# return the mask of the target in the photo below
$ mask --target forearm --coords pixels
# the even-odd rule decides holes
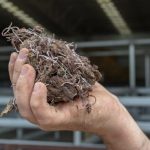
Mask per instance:
[[[109,122],[110,126],[108,127],[107,128],[106,134],[103,135],[104,142],[105,142],[108,149],[109,150],[149,150],[150,148],[150,142],[149,140],[144,134],[138,126],[131,116],[124,107],[120,104],[120,110],[118,113],[118,114],[114,120],[114,122]]]
[[[96,105],[93,105],[91,114],[86,116],[86,120],[85,124],[86,126],[85,131],[92,132],[96,134],[101,137],[104,141],[106,145],[108,150],[149,150],[150,148],[150,142],[149,140],[138,126],[134,120],[123,105],[120,102],[117,97],[112,94],[103,87],[101,85],[97,84],[94,89],[91,95],[95,95],[96,97]]]

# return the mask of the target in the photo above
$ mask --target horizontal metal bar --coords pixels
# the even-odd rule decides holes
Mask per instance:
[[[12,52],[15,51],[13,47],[11,46],[0,46],[0,53]]]
[[[3,127],[7,128],[5,127],[12,128],[31,128],[29,129],[35,128],[39,128],[35,125],[34,125],[23,119],[19,119],[15,118],[11,119],[13,118],[1,118],[0,121],[0,127]],[[150,122],[139,121],[136,123],[138,123],[141,129],[145,132],[150,133]],[[80,142],[81,143],[77,145],[79,145],[82,143]]]
[[[104,41],[106,40],[97,41],[93,41],[81,42],[77,42],[78,48],[84,48],[99,47],[106,47],[121,46],[126,46],[130,44],[130,43],[134,43],[136,45],[150,45],[150,39],[134,39],[130,40],[126,39],[127,40],[110,40]]]
[[[95,41],[81,42],[77,42],[77,47],[79,48],[83,48],[98,47],[104,47],[119,46],[125,46],[129,45],[130,41],[131,40],[109,40],[105,41]]]
[[[124,40],[108,40],[94,41],[80,42],[76,42],[78,46],[78,48],[84,48],[88,47],[86,48],[95,47],[104,47],[119,46],[126,46],[130,44],[130,42],[131,42],[138,45],[150,45],[150,39],[135,39],[129,40],[131,39],[126,39]],[[5,52],[10,52],[15,51],[13,47],[11,46],[1,46],[0,49],[0,53]]]
[[[62,147],[62,146],[66,147],[70,147],[75,146],[73,143],[67,142],[60,142],[44,141],[33,141],[29,140],[31,141],[27,140],[16,140],[10,139],[12,140],[6,139],[0,139],[0,144],[9,144],[20,145],[24,145],[39,146],[53,146]],[[79,145],[75,147],[82,147],[93,148],[91,147],[95,148],[99,148],[97,149],[104,148],[106,147],[102,144],[96,144],[82,143]]]
[[[139,121],[137,122],[139,126],[144,132],[149,133],[150,133],[150,122],[145,122]]]
[[[11,96],[0,96],[0,105],[4,105],[8,103],[13,97]]]
[[[143,87],[144,88],[140,87],[142,88],[137,88],[136,91],[138,94],[149,94],[150,96],[150,87],[145,88]]]
[[[26,120],[18,118],[0,118],[0,127],[3,127],[7,128],[5,127],[14,128],[32,128],[30,129],[35,128],[39,128],[37,126],[31,123]]]
[[[115,94],[120,95],[124,94],[125,95],[133,93],[132,92],[130,88],[128,87],[107,87],[107,89],[111,92]],[[134,89],[134,93],[139,94],[141,94],[146,95],[144,94],[149,95],[150,95],[150,88],[148,87],[137,87]]]
[[[108,50],[110,51],[106,50],[108,51],[91,51],[87,53],[88,52],[84,51],[81,52],[83,56],[84,55],[90,57],[91,56],[95,57],[99,57],[114,56],[128,56],[129,54],[128,50]],[[146,53],[143,51],[136,51],[136,55],[143,55]]]
[[[149,38],[147,39],[139,39],[133,40],[134,43],[138,45],[150,45],[150,39]]]
[[[150,107],[150,96],[119,96],[119,98],[120,102],[126,106],[142,107]]]
[[[118,46],[124,46],[129,45],[129,44],[132,40],[132,43],[140,45],[145,45],[143,44],[148,45],[146,44],[150,45],[150,40],[149,38],[147,39],[135,39],[129,40],[131,39],[119,40],[107,40],[95,41],[81,42],[77,42],[77,44],[79,48],[86,47],[103,47]],[[3,52],[10,52],[15,51],[13,47],[11,46],[1,46],[0,49],[0,53]]]

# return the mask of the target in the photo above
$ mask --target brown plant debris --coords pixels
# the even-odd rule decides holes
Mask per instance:
[[[32,29],[20,28],[11,25],[4,29],[2,35],[10,42],[17,52],[23,48],[27,48],[29,51],[28,58],[26,63],[32,65],[36,71],[36,77],[35,82],[39,81],[44,83],[47,87],[48,91],[47,100],[50,105],[55,105],[60,102],[65,101],[63,102],[68,102],[76,100],[76,98],[80,98],[84,101],[88,101],[89,93],[92,89],[92,85],[94,85],[96,81],[100,80],[101,76],[100,72],[98,71],[98,67],[95,65],[92,66],[88,58],[83,56],[78,55],[75,51],[77,46],[73,43],[69,43],[65,41],[59,40],[54,38],[54,36],[48,36],[44,31],[44,29],[38,26]],[[6,115],[7,112],[4,110]],[[13,102],[10,104],[13,105]],[[88,110],[87,112],[89,112],[89,108]],[[8,110],[8,104],[7,107]]]

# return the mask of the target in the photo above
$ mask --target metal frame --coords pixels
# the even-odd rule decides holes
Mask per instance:
[[[150,39],[134,39],[130,40],[114,40],[104,41],[82,42],[78,42],[77,44],[80,51],[78,51],[84,55],[91,56],[103,57],[108,56],[128,56],[129,58],[129,86],[127,87],[108,87],[109,90],[113,92],[119,96],[120,94],[120,100],[124,105],[128,107],[128,106],[137,108],[142,106],[146,108],[150,107],[150,51],[146,49],[142,50],[143,49],[137,49],[137,46],[145,46],[145,45],[150,47]],[[14,128],[18,130],[18,137],[19,139],[22,135],[22,131],[19,129],[26,128],[37,128],[36,126],[22,119],[18,118],[0,118],[0,127],[3,127]],[[136,84],[136,56],[139,55],[144,56],[145,62],[143,66],[145,69],[145,86],[143,87],[137,87]],[[72,145],[77,146],[81,146],[84,142],[81,139],[81,133],[82,132],[76,131],[73,136],[73,143],[70,144]],[[86,53],[82,51],[82,48],[93,48],[95,47],[108,48],[112,48],[115,50],[107,51],[93,51],[86,54]],[[140,121],[138,123],[142,130],[148,133],[150,133],[150,121],[146,122]],[[58,144],[58,142],[51,143],[31,141],[21,141],[24,143],[28,142],[34,144],[53,145],[54,143],[61,146],[66,145],[68,143],[62,142]],[[0,96],[0,105],[4,105],[9,99],[9,97],[7,96]],[[1,53],[12,51],[12,47],[1,47],[0,50]],[[12,141],[8,140],[4,139],[6,140],[0,140],[0,143],[8,143],[17,142],[19,141],[14,140]],[[93,146],[96,144],[88,144],[88,146]],[[123,46],[127,50],[121,50]],[[138,94],[142,94],[144,96],[137,96]],[[5,61],[4,60],[4,57],[1,61]],[[5,58],[6,59],[8,59],[8,57]]]
[[[129,59],[129,82],[130,90],[135,90],[136,86],[136,55],[144,55],[145,63],[146,64],[142,67],[145,67],[145,83],[146,87],[150,87],[150,51],[146,49],[136,49],[136,46],[143,46],[147,45],[150,46],[150,39],[133,39],[131,40],[116,40],[102,41],[84,42],[78,43],[78,48],[85,48],[106,47],[110,48],[116,47],[129,47],[125,50],[121,50],[121,48],[118,49],[120,50],[116,50],[116,48],[114,50],[108,51],[98,51],[100,52],[95,51],[89,52],[86,54],[85,52],[81,51],[81,54],[89,56],[101,57],[108,56],[124,56],[128,55]],[[127,50],[128,48],[128,52]]]
[[[98,149],[103,148],[101,149],[106,148],[103,144],[93,144],[83,143],[78,146],[74,145],[73,143],[63,142],[59,142],[43,141],[37,141],[21,140],[16,140],[10,139],[12,140],[6,139],[0,139],[0,144],[6,144],[21,145],[25,145],[40,146],[49,146],[64,147],[70,147],[70,148],[74,146],[76,147],[91,148],[100,148]]]

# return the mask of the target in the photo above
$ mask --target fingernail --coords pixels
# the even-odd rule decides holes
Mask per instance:
[[[18,57],[20,58],[18,59],[26,59],[27,57],[27,53],[25,52],[20,52]]]
[[[34,86],[34,92],[37,92],[40,88],[41,87],[39,83],[38,85],[37,82]]]
[[[21,75],[25,75],[27,73],[28,69],[28,67],[26,66],[24,66],[21,71]]]

